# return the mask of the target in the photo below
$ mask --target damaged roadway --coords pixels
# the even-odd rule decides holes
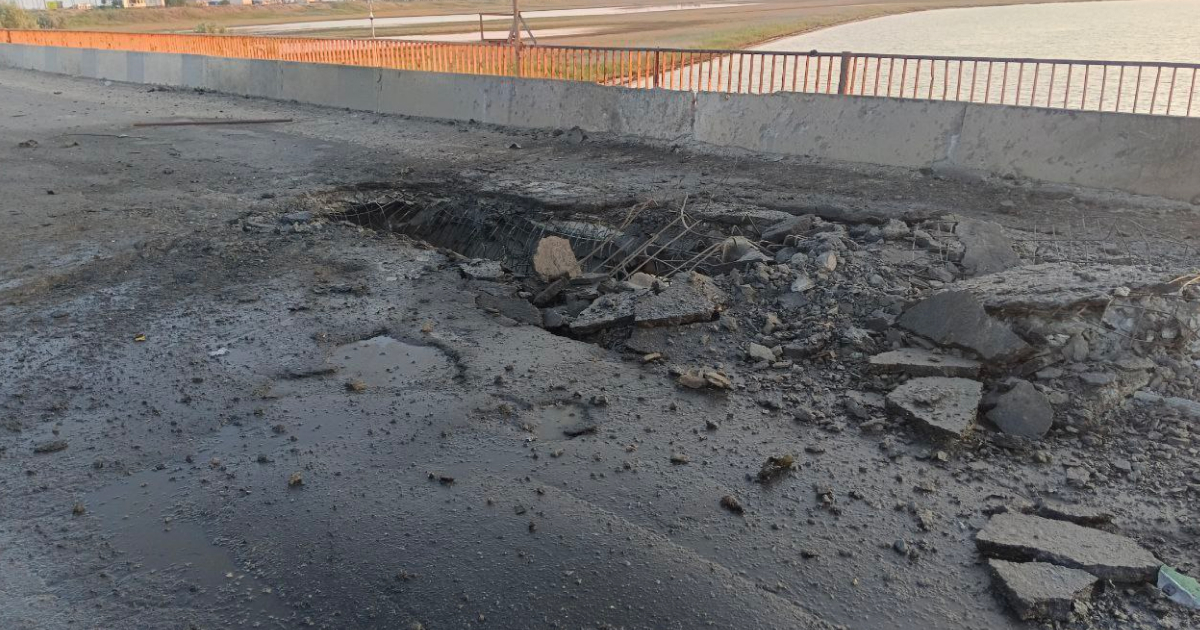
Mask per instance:
[[[1193,207],[1005,180],[960,182],[913,172],[714,152],[703,147],[643,146],[612,137],[571,144],[553,134],[423,121],[0,70],[0,183],[7,226],[0,237],[0,627],[633,628],[1018,628],[1044,611],[1067,628],[1182,628],[1200,625],[1198,614],[1165,599],[1145,575],[1159,559],[1196,576],[1197,443],[1185,400],[1197,400],[1194,288],[1170,283],[1193,266],[1200,218]],[[596,264],[575,241],[579,275],[558,245],[553,262],[573,277],[559,284],[509,260],[474,260],[346,213],[411,197],[424,211],[473,202],[503,214],[526,206],[542,225],[579,235],[582,221],[619,229],[631,207],[646,207],[645,222],[623,230],[636,243],[686,208],[712,260],[677,274],[688,252],[659,249],[636,278]],[[1039,515],[1112,514],[1090,526],[1144,549],[1133,583],[1041,592],[1025,578],[1015,615],[989,566],[989,520],[1036,510],[1048,500],[1068,506]],[[894,412],[887,397],[915,379],[952,377],[978,384],[978,409],[962,436],[930,435],[911,419],[926,408]],[[1122,560],[1038,549],[1013,526],[996,561],[1072,561],[1075,571]],[[293,117],[287,126],[130,128],[148,117]],[[989,339],[907,315],[945,290]],[[1006,435],[1007,406],[1053,412],[1049,427]],[[992,282],[1035,264],[1057,269],[1053,286]],[[582,314],[605,303],[627,305],[603,323]],[[1060,574],[1057,569],[1005,566],[1010,574]],[[789,463],[763,484],[764,464]]]

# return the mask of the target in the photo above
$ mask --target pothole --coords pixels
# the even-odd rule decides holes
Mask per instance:
[[[704,222],[691,220],[682,211],[665,211],[648,202],[597,212],[594,205],[574,209],[557,204],[553,208],[535,199],[458,190],[444,184],[385,190],[357,191],[339,204],[344,208],[334,217],[373,229],[404,234],[470,258],[497,260],[519,277],[532,275],[531,257],[542,239],[553,235],[567,240],[585,273],[600,273],[622,279],[637,272],[662,275],[691,270],[710,272],[720,265],[720,243],[727,237],[726,231],[708,229]]]
[[[534,408],[528,415],[525,421],[526,428],[536,435],[539,441],[562,441],[594,433],[598,430],[598,426],[585,407],[571,403],[557,403]]]
[[[438,347],[409,344],[388,336],[381,335],[337,347],[328,360],[330,364],[337,366],[339,374],[349,382],[360,384],[366,387],[399,387],[419,381],[440,381],[452,378],[455,374],[453,363]]]

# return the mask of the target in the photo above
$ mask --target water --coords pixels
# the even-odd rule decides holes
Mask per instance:
[[[1200,63],[1200,0],[1136,0],[1128,1],[1064,3],[936,10],[879,18],[782,39],[753,48],[754,52],[699,62],[663,76],[666,86],[760,93],[782,91],[830,93],[839,91],[842,51],[890,55],[1081,60],[1091,63],[999,62],[856,57],[846,75],[850,94],[1165,115],[1200,115],[1200,68],[1099,64],[1094,61]],[[831,56],[798,57],[769,54],[775,52],[807,52],[816,50]]]
[[[1140,61],[1164,61],[1200,63],[1200,0],[1136,0],[1128,1],[1064,3],[936,10],[877,18],[782,39],[759,46],[755,50],[840,52],[845,51],[900,54]]]

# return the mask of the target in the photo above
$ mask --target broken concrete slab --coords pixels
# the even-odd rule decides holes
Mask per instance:
[[[805,233],[813,229],[817,218],[813,215],[800,215],[798,216],[791,216],[767,228],[763,231],[761,236],[763,240],[774,243],[783,243],[787,236]]]
[[[501,279],[504,275],[504,271],[499,261],[483,259],[476,259],[460,264],[460,269],[463,275],[469,279],[493,281]]]
[[[718,303],[724,301],[724,294],[707,277],[697,273],[676,275],[669,287],[657,294],[648,294],[638,300],[635,306],[635,323],[641,327],[673,326],[707,321],[711,321],[716,315]]]
[[[582,270],[568,240],[564,238],[555,236],[549,236],[540,240],[532,259],[532,264],[535,272],[545,281],[549,282],[563,277],[574,278],[582,275]]]
[[[912,378],[887,395],[886,400],[889,408],[902,414],[921,427],[941,437],[960,437],[968,433],[973,427],[982,392],[982,384],[977,381],[961,378],[933,377]]]
[[[1017,563],[993,559],[988,562],[996,585],[1017,616],[1023,620],[1041,619],[1045,620],[1068,621],[1074,613],[1077,602],[1086,602],[1092,597],[1098,578],[1085,571],[1038,562]]]
[[[538,326],[544,325],[541,311],[527,300],[518,297],[496,296],[485,294],[476,296],[476,304],[481,308],[493,310],[506,317],[522,323]]]
[[[956,347],[974,352],[987,361],[1007,362],[1020,357],[1030,351],[1030,346],[1007,327],[987,314],[978,300],[968,291],[956,290],[935,294],[905,311],[898,320],[899,326],[939,344]]]
[[[608,328],[633,324],[634,320],[635,306],[638,299],[644,295],[646,291],[631,291],[620,293],[603,295],[597,299],[577,316],[569,325],[570,330],[577,334],[585,334]]]
[[[1087,305],[1102,307],[1109,303],[1117,291],[1127,288],[1137,294],[1141,288],[1156,286],[1172,278],[1173,274],[1153,270],[1144,266],[1122,265],[1090,265],[1085,268],[1074,262],[1059,262],[1020,266],[979,278],[973,278],[959,281],[956,287],[972,291],[987,310],[994,312],[1052,311]]]
[[[916,348],[903,348],[871,356],[869,363],[872,370],[883,373],[901,373],[919,377],[926,376],[936,376],[970,378],[978,376],[982,365],[976,360],[934,353],[928,350]]]
[[[1080,526],[1073,523],[1017,513],[1003,513],[993,516],[976,537],[976,547],[986,556],[1019,561],[1040,561],[1086,571],[1100,578],[1117,582],[1147,582],[1153,580],[1162,563],[1150,552],[1128,537]]]
[[[1012,247],[1012,241],[1005,235],[1003,226],[993,222],[968,219],[961,219],[955,227],[955,235],[963,245],[963,256],[961,264],[968,275],[980,276],[1003,271],[1021,265],[1021,260]]]
[[[1054,423],[1054,409],[1044,394],[1028,381],[1018,380],[1012,384],[1011,388],[995,397],[995,405],[985,416],[1004,433],[1035,440],[1042,438]]]

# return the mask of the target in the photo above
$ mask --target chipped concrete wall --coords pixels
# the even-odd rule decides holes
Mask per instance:
[[[606,132],[662,140],[694,140],[719,146],[851,162],[914,168],[938,167],[1123,191],[1200,203],[1200,120],[1091,112],[1075,112],[947,102],[802,94],[740,95],[615,88],[586,83],[430,73],[302,63],[0,44],[0,65],[90,78],[205,89],[233,94],[395,114],[534,128],[580,127],[589,132]]]

